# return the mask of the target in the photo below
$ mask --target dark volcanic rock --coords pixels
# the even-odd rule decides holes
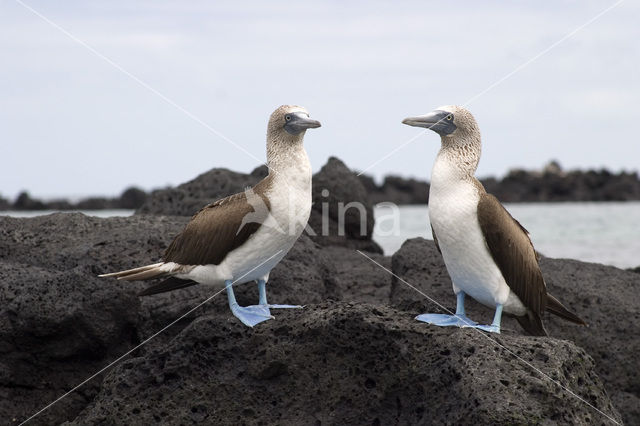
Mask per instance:
[[[38,200],[32,199],[29,193],[22,191],[17,197],[13,204],[13,209],[20,210],[41,210],[46,209],[46,205],[42,201]]]
[[[585,319],[590,327],[576,327],[553,316],[546,317],[547,329],[552,336],[571,340],[586,350],[596,360],[596,370],[605,383],[609,394],[618,402],[630,402],[629,406],[619,405],[618,409],[625,416],[639,411],[637,404],[640,400],[640,372],[637,353],[640,353],[640,313],[638,309],[638,303],[640,291],[640,275],[614,267],[565,259],[542,258],[541,265],[546,282],[552,293],[571,309]],[[640,424],[640,417],[625,420],[630,424]],[[619,393],[628,393],[636,398],[621,398]]]
[[[127,268],[156,258],[166,244],[170,229],[178,229],[182,221],[154,217],[116,218],[107,220],[92,218],[79,214],[56,214],[29,219],[0,217],[0,336],[0,417],[4,419],[24,419],[45,406],[125,352],[138,340],[136,330],[140,308],[135,292],[141,288],[140,284],[130,283],[125,284],[98,278],[96,274],[112,270],[114,265]],[[53,424],[75,416],[97,392],[101,375],[38,417],[36,424]]]
[[[262,179],[258,168],[250,174],[245,174],[231,171],[227,169],[213,169],[200,175],[194,179],[175,188],[156,190],[151,193],[145,203],[137,210],[135,214],[149,214],[191,216],[208,204],[216,200],[235,193],[241,192],[246,188],[254,185]]]
[[[74,207],[81,210],[101,210],[115,208],[117,207],[114,200],[104,197],[91,197],[86,199],[80,200]]]
[[[472,330],[431,327],[413,320],[416,314],[437,309],[427,299],[356,251],[345,247],[321,246],[304,235],[271,274],[267,289],[270,302],[308,305],[302,310],[273,310],[275,319],[248,330],[229,313],[224,290],[199,285],[166,294],[139,299],[135,294],[147,285],[96,278],[100,274],[155,262],[189,217],[143,216],[103,219],[76,214],[58,214],[28,219],[0,218],[0,418],[24,420],[172,322],[178,321],[106,373],[98,376],[35,418],[31,424],[57,424],[66,420],[79,424],[219,423],[278,424],[402,424],[413,423],[486,424],[542,423],[580,424],[603,423],[607,419],[528,366],[524,360],[614,418],[620,419],[604,392],[605,387],[629,424],[638,423],[638,314],[635,310],[640,274],[566,260],[543,259],[542,266],[551,292],[590,323],[590,328],[574,326],[551,316],[545,319],[550,335],[577,342],[586,352],[566,340],[524,337],[516,321],[505,318],[503,336],[492,336]],[[365,254],[449,309],[456,309],[447,273],[432,242],[416,238],[407,242],[392,259],[371,253]],[[257,300],[256,285],[248,283],[237,288],[238,302],[249,305]],[[470,317],[489,321],[494,313],[469,299],[467,306]]]
[[[391,259],[381,254],[368,252],[364,254],[346,247],[331,247],[328,258],[334,266],[343,300],[352,302],[378,304],[388,304],[392,276],[381,268],[391,269]],[[365,255],[371,259],[367,259]]]
[[[119,199],[117,204],[118,208],[127,209],[136,209],[142,206],[146,200],[148,196],[146,192],[141,189],[134,187],[130,187],[125,190],[121,195]]]
[[[312,239],[322,245],[336,245],[381,253],[381,249],[372,239],[374,225],[373,206],[368,197],[367,192],[355,173],[348,168],[344,163],[335,157],[331,157],[323,168],[313,176],[313,208],[309,220],[309,226],[316,235],[312,235]]]
[[[416,179],[390,175],[385,178],[381,186],[377,186],[372,177],[362,174],[359,178],[367,190],[371,201],[375,204],[383,202],[391,202],[402,205],[413,204],[428,204],[429,184],[425,181]]]
[[[382,253],[381,248],[371,239],[374,225],[373,206],[368,197],[367,192],[355,174],[338,159],[330,158],[328,162],[313,178],[313,206],[307,231],[314,241],[322,245],[339,245],[373,252]],[[249,175],[222,169],[213,169],[175,188],[154,191],[136,213],[191,216],[206,205],[220,198],[242,191],[258,182],[268,174],[267,166],[260,166]],[[323,228],[323,208],[326,212],[326,224]]]
[[[8,210],[11,206],[9,200],[6,199],[0,195],[0,210]]]
[[[588,323],[590,327],[580,327],[545,313],[545,324],[550,336],[571,340],[582,347],[595,359],[596,370],[604,382],[610,395],[620,403],[637,403],[640,392],[640,375],[638,369],[637,354],[640,350],[640,315],[637,308],[640,289],[640,275],[613,267],[576,261],[542,258],[541,266],[549,291],[571,310],[575,312]],[[391,300],[393,305],[416,313],[433,312],[446,312],[437,304],[441,304],[451,311],[455,311],[455,299],[444,264],[433,242],[418,238],[407,241],[392,259],[393,272],[403,280],[394,277],[392,281]],[[467,297],[465,306],[469,316],[473,319],[490,323],[494,312]],[[522,334],[521,328],[513,318],[503,317],[503,335]],[[634,412],[634,406],[618,406],[622,413]],[[637,423],[640,419],[636,417],[632,423]],[[409,284],[420,290],[410,289]]]
[[[284,311],[278,318],[252,330],[235,323],[221,322],[217,316],[204,316],[193,322],[165,347],[119,365],[105,379],[101,393],[72,424],[192,424],[196,423],[223,424],[513,424],[552,422],[567,424],[603,423],[604,417],[512,355],[517,355],[545,374],[561,382],[613,418],[620,418],[608,399],[597,376],[593,372],[593,360],[581,349],[569,342],[550,339],[535,339],[519,336],[489,338],[472,330],[424,327],[402,312],[379,306],[334,303],[310,306],[303,311]]]
[[[327,300],[342,300],[341,282],[337,276],[335,266],[328,254],[306,236],[303,235],[280,263],[271,272],[267,286],[267,295],[270,303],[281,304],[306,305]],[[182,290],[142,298],[142,320],[138,327],[141,336],[149,336],[206,299],[217,293],[221,293],[205,306],[206,312],[220,315],[221,321],[237,321],[229,311],[226,295],[221,289],[197,285]],[[237,300],[243,306],[256,304],[258,299],[257,286],[252,282],[234,286]],[[176,332],[202,313],[196,312],[185,319],[180,326],[152,342],[151,347],[164,344],[172,338]],[[278,310],[272,313],[278,318],[282,311]]]
[[[503,202],[548,202],[571,201],[619,201],[640,200],[640,179],[637,172],[622,172],[615,174],[605,170],[575,170],[564,172],[557,162],[551,161],[542,171],[514,169],[501,179],[489,177],[480,180],[488,191]],[[361,175],[360,179],[367,190],[372,201],[378,203],[385,201],[397,204],[424,204],[428,202],[429,183],[425,181],[394,176],[387,176],[382,185],[378,186],[370,176]]]
[[[518,169],[510,171],[502,180],[491,178],[481,180],[487,191],[495,195],[503,202],[531,202],[578,201],[624,201],[640,199],[640,180],[637,173],[622,172],[615,174],[605,170],[590,170],[584,171],[576,170],[564,172],[557,163],[552,162],[541,172]]]
[[[147,284],[121,282],[111,279],[99,279],[97,275],[155,262],[176,233],[182,229],[188,217],[139,216],[103,219],[76,214],[56,214],[28,219],[0,217],[0,396],[0,418],[24,420],[138,344],[220,290],[198,285],[175,292],[140,299],[135,295]],[[268,295],[273,303],[307,304],[342,298],[333,262],[322,249],[304,235],[271,274]],[[97,394],[102,374],[36,418],[33,424],[54,424],[73,418]],[[141,355],[156,347],[161,347],[203,312],[218,315],[221,322],[237,321],[230,315],[224,292],[137,351]],[[257,299],[256,285],[240,285],[236,295],[241,304],[254,304]]]

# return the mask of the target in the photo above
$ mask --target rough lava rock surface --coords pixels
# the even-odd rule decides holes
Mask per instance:
[[[575,390],[580,397],[599,407],[610,416],[619,419],[593,369],[593,361],[585,351],[566,341],[517,336],[488,338],[485,334],[472,330],[424,327],[405,313],[387,307],[362,304],[326,303],[309,307],[301,312],[288,311],[279,315],[279,319],[252,329],[212,316],[202,316],[191,324],[164,348],[123,363],[107,376],[100,394],[71,424],[82,425],[107,424],[191,424],[200,422],[224,425],[247,424],[381,424],[525,424],[551,422],[562,424],[585,424],[603,422],[599,414],[540,374],[536,369]]]
[[[588,352],[595,360],[596,371],[602,379],[609,394],[629,424],[638,424],[640,407],[640,374],[637,356],[640,350],[640,314],[637,307],[640,293],[640,275],[614,267],[565,259],[542,258],[541,267],[549,292],[588,323],[588,327],[577,326],[548,313],[544,317],[546,329],[552,337],[573,341]],[[390,299],[393,306],[418,313],[433,312],[445,312],[439,304],[451,311],[455,311],[455,299],[448,274],[433,241],[417,238],[408,241],[392,256],[392,269],[396,276],[392,278]],[[465,306],[469,317],[477,321],[491,322],[493,311],[467,297]],[[503,316],[503,335],[522,335],[521,328],[515,319]],[[417,288],[420,292],[410,289],[409,284]]]
[[[381,253],[381,249],[372,239],[374,224],[373,205],[369,199],[366,189],[356,174],[352,171],[339,159],[331,157],[318,173],[313,176],[313,207],[309,220],[309,226],[317,235],[312,235],[313,240],[324,246],[335,245]]]
[[[609,420],[530,367],[552,377],[616,420],[624,419],[628,424],[640,424],[640,394],[637,364],[640,331],[637,307],[640,274],[600,265],[546,258],[541,263],[550,291],[591,324],[581,328],[550,316],[544,319],[552,338],[524,337],[516,321],[506,318],[501,337],[470,330],[432,327],[412,320],[416,314],[439,309],[429,298],[454,310],[455,300],[443,262],[432,241],[418,239],[408,240],[392,258],[383,256],[369,238],[373,223],[367,223],[368,237],[327,240],[302,236],[282,262],[272,271],[268,288],[270,302],[307,305],[303,310],[274,310],[275,319],[248,330],[230,314],[223,290],[198,285],[167,294],[138,298],[135,294],[147,285],[97,278],[98,274],[154,263],[195,211],[212,200],[239,191],[261,179],[267,171],[260,167],[250,175],[214,170],[172,192],[154,194],[143,209],[157,214],[103,219],[76,214],[57,214],[28,219],[0,218],[0,418],[21,422],[166,326],[175,323],[117,364],[34,418],[29,424],[146,424],[151,423],[296,424],[512,424],[516,423],[599,424]],[[360,201],[370,206],[365,194],[352,182],[353,172],[334,158],[315,177],[319,190],[324,182],[337,202]],[[250,283],[238,287],[237,294],[240,304],[256,303],[256,286]],[[490,321],[493,312],[469,300],[468,313],[476,319]],[[339,192],[343,184],[354,191]]]
[[[103,220],[78,214],[56,214],[29,219],[0,217],[0,392],[0,418],[23,420],[91,375],[131,347],[138,341],[136,334],[140,303],[134,292],[141,287],[137,284],[107,283],[96,276],[116,264],[125,267],[131,267],[140,260],[151,260],[166,243],[167,236],[176,224],[167,218],[135,218]],[[97,379],[43,413],[36,423],[53,424],[65,419],[72,419],[97,392],[101,380]],[[145,228],[154,228],[154,233],[145,232]]]
[[[413,321],[413,315],[424,310],[424,297],[411,301],[411,292],[402,297],[389,274],[351,248],[322,247],[304,236],[273,272],[268,289],[272,302],[306,304],[304,310],[276,310],[274,319],[249,330],[231,316],[222,293],[134,352],[130,357],[36,417],[31,424],[55,424],[68,420],[74,424],[189,423],[233,423],[370,424],[446,422],[511,424],[520,422],[601,423],[607,419],[576,399],[513,356],[505,348],[557,380],[615,419],[620,419],[604,388],[625,390],[614,401],[633,404],[636,397],[631,369],[614,375],[597,364],[606,352],[590,355],[569,341],[521,336],[515,325],[503,336],[493,336],[503,347],[474,330],[435,328]],[[186,223],[186,217],[139,216],[103,219],[76,214],[58,214],[29,219],[0,218],[1,327],[2,336],[0,390],[4,397],[0,406],[2,418],[23,420],[215,293],[216,289],[199,286],[139,300],[135,295],[146,284],[97,279],[97,274],[155,261],[174,234]],[[441,300],[453,300],[441,264],[420,264],[418,259],[430,257],[428,241],[410,240],[393,259],[394,272],[410,282],[419,282],[427,270],[442,286]],[[625,345],[612,343],[610,367],[634,360]],[[240,286],[238,293],[241,304],[255,302],[255,285]],[[388,269],[390,259],[373,253],[364,253]],[[563,336],[548,322],[551,333],[572,340],[579,335]],[[414,261],[417,276],[401,268]],[[600,383],[597,372],[617,382]],[[590,321],[596,320],[570,304]]]
[[[78,214],[61,213],[28,219],[0,217],[0,396],[0,419],[24,420],[144,340],[220,290],[197,285],[184,290],[140,299],[136,295],[146,284],[97,278],[99,274],[155,262],[173,237],[189,219],[184,217],[143,216],[103,219]],[[273,303],[307,304],[342,298],[333,264],[309,237],[302,237],[271,275],[268,295]],[[97,394],[102,374],[34,419],[33,424],[53,424],[72,419]],[[230,313],[223,293],[189,315],[134,353],[138,355],[167,343],[187,325],[204,312],[219,314],[222,321],[234,320]],[[255,286],[246,284],[238,287],[237,296],[241,304],[255,303],[257,296]]]

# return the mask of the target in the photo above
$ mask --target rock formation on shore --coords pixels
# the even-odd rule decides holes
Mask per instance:
[[[180,215],[189,215],[200,207],[202,202],[240,191],[255,184],[267,174],[266,166],[259,166],[248,175],[224,169],[213,169],[178,187],[155,190],[149,194],[136,187],[127,188],[118,198],[93,197],[74,202],[62,199],[47,201],[32,198],[25,190],[12,202],[0,196],[0,210],[90,210],[113,209],[138,209],[139,213],[159,213],[168,214],[168,208]],[[623,201],[640,200],[640,179],[637,172],[622,172],[615,174],[605,169],[584,171],[576,170],[565,172],[554,160],[541,171],[531,171],[519,169],[512,170],[503,178],[488,177],[481,180],[487,190],[504,202],[613,201]],[[385,177],[380,186],[369,175],[354,175],[360,183],[355,183],[355,178],[349,177],[349,184],[364,188],[366,195],[358,198],[366,198],[374,204],[382,202],[392,202],[399,205],[414,204],[428,204],[429,183],[425,180],[390,175]],[[335,174],[334,163],[343,163],[332,157],[324,168]],[[327,200],[314,193],[314,201],[320,202]],[[336,181],[328,180],[334,188],[339,188]],[[315,177],[321,177],[320,171]]]
[[[274,310],[275,318],[249,330],[228,313],[224,291],[194,310],[194,308],[221,290],[198,286],[141,299],[135,295],[147,284],[100,279],[98,274],[154,262],[190,217],[175,215],[137,214],[131,217],[106,219],[61,213],[28,219],[0,217],[0,415],[14,424],[21,422],[174,321],[178,321],[113,366],[34,418],[29,424],[147,424],[151,423],[268,424],[520,424],[524,423],[613,424],[612,420],[634,424],[640,423],[640,392],[637,365],[640,329],[637,313],[640,274],[601,265],[545,258],[540,262],[550,290],[590,324],[581,328],[550,317],[544,318],[552,338],[525,337],[515,321],[505,318],[502,335],[488,335],[476,330],[432,327],[412,320],[416,314],[437,309],[430,298],[453,310],[456,306],[448,276],[433,242],[418,238],[407,241],[393,257],[382,256],[375,247],[347,233],[343,239],[302,236],[270,276],[269,291],[271,302],[307,305],[303,310]],[[185,193],[151,200],[151,206],[179,206],[199,198],[209,185],[196,179]],[[352,178],[337,159],[316,175],[317,181]],[[335,191],[335,201],[365,200],[362,189],[350,184],[354,191]],[[468,312],[473,318],[489,320],[493,313],[469,299]],[[255,286],[240,286],[236,294],[241,305],[255,301]],[[218,173],[209,183],[234,181]]]
[[[23,211],[56,210],[62,211],[71,210],[94,210],[117,209],[135,209],[144,203],[147,197],[147,193],[141,189],[134,187],[128,187],[120,196],[115,198],[103,197],[91,197],[82,199],[76,202],[72,202],[65,199],[60,199],[45,201],[38,199],[32,198],[30,194],[26,191],[21,192],[12,203],[0,196],[0,211]]]
[[[487,191],[495,195],[503,202],[547,202],[570,201],[623,201],[640,200],[640,179],[637,172],[622,172],[615,174],[603,169],[582,171],[576,170],[565,172],[556,161],[549,163],[542,171],[530,171],[519,169],[511,170],[502,180],[492,177],[480,179]],[[389,201],[398,204],[427,204],[429,185],[427,181],[390,176],[386,177],[381,185],[377,185],[370,176],[361,174],[360,178],[367,189],[370,197],[375,203]]]

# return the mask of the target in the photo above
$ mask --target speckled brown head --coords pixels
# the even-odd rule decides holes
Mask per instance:
[[[303,136],[305,131],[310,128],[317,128],[322,125],[319,121],[311,119],[306,109],[302,107],[293,105],[282,105],[271,114],[268,126],[268,132],[273,135],[284,136],[291,135],[289,136],[299,137]]]

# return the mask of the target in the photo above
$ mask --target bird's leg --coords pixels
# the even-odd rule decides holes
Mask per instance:
[[[500,334],[500,329],[503,306],[502,304],[497,304],[495,313],[493,321],[491,325],[471,325],[465,327],[470,327],[479,329],[485,331]]]
[[[465,313],[464,302],[465,294],[462,290],[456,294],[457,300],[456,311],[455,315],[441,314],[423,314],[419,315],[414,319],[420,321],[439,326],[456,326],[460,327],[467,326],[476,326],[477,323],[468,318]]]
[[[259,304],[262,305],[267,305],[266,290],[266,281],[262,279],[261,279],[256,283],[258,284],[259,296]]]
[[[225,280],[225,286],[227,291],[229,306],[233,314],[244,324],[250,327],[252,327],[264,321],[275,318],[269,313],[269,308],[266,304],[244,307],[239,306],[236,300],[232,285],[233,284],[231,280]]]
[[[266,280],[261,279],[257,281],[259,293],[259,304],[263,306],[267,306],[269,308],[281,309],[292,308],[301,308],[304,306],[294,305],[290,305],[268,304],[266,296]]]

